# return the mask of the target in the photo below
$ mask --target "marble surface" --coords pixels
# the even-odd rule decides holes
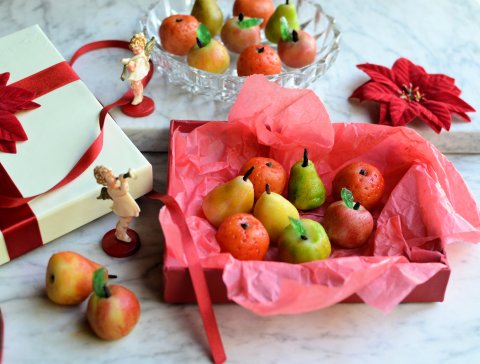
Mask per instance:
[[[132,223],[144,242],[137,255],[128,259],[116,259],[106,256],[99,247],[99,238],[116,223],[116,218],[111,214],[97,220],[43,247],[0,267],[0,304],[5,320],[5,336],[4,363],[138,363],[209,363],[209,358],[205,348],[205,338],[199,313],[196,305],[171,305],[162,303],[162,288],[161,279],[163,239],[157,218],[159,203],[141,198],[142,215]],[[379,311],[364,304],[339,304],[323,310],[295,316],[259,317],[236,305],[215,305],[214,309],[230,363],[386,363],[444,363],[455,364],[476,363],[480,361],[480,349],[478,345],[480,321],[478,283],[480,279],[480,245],[456,243],[447,248],[452,272],[444,303],[401,304],[386,316]],[[46,265],[51,254],[65,250],[73,250],[107,266],[110,272],[119,275],[117,282],[137,293],[143,310],[138,325],[130,335],[117,342],[104,342],[94,337],[85,320],[85,303],[77,307],[66,308],[51,304],[44,292],[44,277]],[[470,155],[450,157],[471,188],[476,200],[480,199],[479,157]],[[147,154],[156,171],[155,189],[165,191],[166,154]]]
[[[361,104],[347,100],[354,89],[369,78],[354,66],[367,62],[389,66],[399,57],[406,57],[421,65],[430,73],[444,73],[455,78],[458,86],[463,90],[462,97],[476,109],[480,108],[480,91],[477,86],[480,79],[480,68],[477,61],[480,54],[478,14],[480,10],[480,3],[476,0],[440,0],[435,2],[408,0],[350,0],[318,1],[326,12],[334,17],[342,33],[340,54],[327,74],[310,87],[323,100],[333,122],[372,122],[378,119],[378,106],[374,104]],[[108,39],[129,39],[133,32],[140,29],[139,21],[159,0],[116,1],[100,0],[83,2],[65,3],[52,0],[3,0],[0,4],[0,36],[36,23],[41,26],[67,60],[79,46],[95,40]],[[226,120],[231,105],[213,101],[205,97],[191,95],[177,86],[170,85],[157,72],[146,93],[154,98],[157,104],[157,110],[153,115],[140,119],[128,118],[117,110],[112,112],[113,116],[131,139],[143,151],[166,151],[168,146],[168,129],[170,119]],[[125,56],[125,52],[114,50],[92,53],[79,60],[75,68],[97,97],[105,104],[116,100],[128,86],[119,81],[120,66],[117,61]],[[420,122],[415,122],[411,125],[421,134],[433,142],[442,152],[455,153],[480,153],[480,113],[471,113],[472,123],[466,123],[455,117],[451,131],[438,135]]]
[[[132,223],[144,242],[137,256],[121,260],[107,257],[98,246],[101,236],[117,222],[115,216],[110,214],[12,262],[0,267],[0,305],[5,321],[4,363],[178,363],[209,363],[209,358],[201,320],[196,305],[169,305],[162,302],[162,268],[163,236],[157,220],[159,204],[146,199],[139,199],[143,214]],[[480,278],[480,245],[458,244],[447,247],[452,273],[444,302],[428,304],[401,304],[388,316],[364,304],[339,304],[324,310],[293,316],[259,317],[236,305],[215,305],[215,311],[230,363],[309,363],[313,362],[352,363],[480,363],[480,323],[478,282]],[[345,100],[352,90],[367,78],[354,66],[365,61],[389,65],[400,56],[409,57],[431,72],[443,72],[455,77],[466,101],[479,108],[478,67],[480,25],[475,21],[480,5],[477,0],[428,2],[424,1],[339,0],[322,3],[326,11],[335,16],[343,33],[342,48],[336,63],[312,89],[323,99],[333,121],[371,121],[377,112],[374,107],[365,107]],[[141,301],[142,315],[139,324],[129,336],[117,342],[107,343],[94,338],[85,320],[85,304],[71,308],[59,307],[49,302],[44,293],[45,268],[51,254],[64,250],[73,250],[103,264],[119,276],[117,281],[135,292]],[[0,37],[37,22],[68,59],[81,44],[100,39],[128,39],[138,27],[138,20],[157,0],[120,1],[90,0],[79,2],[62,2],[51,0],[1,0],[0,5]],[[190,95],[157,77],[149,92],[159,102],[156,115],[146,119],[128,119],[116,112],[114,116],[135,143],[145,150],[165,150],[167,139],[167,129],[169,119],[225,119],[230,106]],[[115,100],[127,86],[118,81],[118,68],[112,66],[124,53],[114,50],[87,55],[78,62],[75,68],[104,104]],[[435,142],[442,150],[450,152],[480,152],[479,115],[473,114],[471,124],[455,122],[452,134],[442,133]],[[480,202],[480,157],[476,155],[449,155],[469,185],[476,199]],[[166,153],[146,154],[154,165],[155,187],[159,192],[166,189]],[[428,131],[418,127],[427,136]]]

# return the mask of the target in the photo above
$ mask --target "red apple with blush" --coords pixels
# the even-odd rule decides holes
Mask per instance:
[[[94,271],[93,282],[94,291],[89,300],[87,310],[87,320],[90,326],[97,336],[105,340],[115,340],[123,337],[129,334],[139,320],[140,314],[140,304],[134,293],[122,286],[118,285],[114,285],[108,286],[106,283],[104,267]]]
[[[331,204],[326,210],[323,223],[325,230],[331,242],[343,248],[358,248],[365,244],[368,240],[373,230],[374,224],[373,218],[369,211],[362,206],[359,202],[354,203],[352,194],[348,189],[344,188],[341,193],[342,199]]]
[[[289,67],[296,68],[300,68],[312,64],[315,60],[317,49],[316,41],[310,34],[304,31],[293,30],[287,37],[281,39],[278,44],[278,54],[283,63]]]
[[[255,18],[249,18],[240,13],[237,17],[233,17],[226,22],[222,28],[221,35],[222,43],[231,51],[235,53],[240,53],[249,46],[260,43],[261,39],[261,32],[259,24],[262,24],[263,19]]]

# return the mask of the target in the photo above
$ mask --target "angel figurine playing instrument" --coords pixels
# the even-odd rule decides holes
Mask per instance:
[[[127,173],[116,176],[113,174],[112,170],[104,166],[97,166],[94,170],[94,175],[97,183],[103,185],[100,195],[96,198],[101,200],[111,199],[113,202],[111,209],[117,215],[119,219],[114,230],[109,231],[103,238],[102,245],[105,251],[109,254],[115,256],[127,256],[111,252],[108,247],[117,243],[115,239],[127,244],[121,244],[119,249],[125,249],[132,254],[139,248],[134,246],[128,247],[124,247],[130,245],[139,244],[138,234],[134,231],[128,228],[134,217],[138,217],[140,212],[140,208],[129,192],[128,178],[135,178],[133,171],[129,170]],[[111,241],[104,241],[107,239]]]
[[[126,58],[122,59],[122,64],[124,65],[121,77],[122,81],[126,79],[131,82],[131,88],[133,92],[134,98],[130,104],[134,106],[141,104],[144,99],[143,92],[143,87],[142,80],[148,75],[150,68],[150,64],[149,62],[151,53],[155,44],[155,40],[154,36],[148,43],[144,33],[136,33],[131,39],[129,45],[130,50],[134,53],[134,56],[130,58]],[[129,74],[127,79],[127,70]]]

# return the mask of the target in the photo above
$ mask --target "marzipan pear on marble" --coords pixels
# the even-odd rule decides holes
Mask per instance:
[[[76,305],[81,303],[91,294],[93,289],[92,284],[93,274],[95,270],[101,267],[101,265],[88,259],[77,253],[69,251],[63,251],[52,255],[48,263],[46,274],[46,291],[49,299],[58,304],[65,305]]]

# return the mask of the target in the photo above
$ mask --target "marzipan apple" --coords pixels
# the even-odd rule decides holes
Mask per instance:
[[[263,21],[262,19],[245,17],[241,12],[238,17],[231,18],[222,26],[221,37],[222,41],[229,50],[235,53],[240,53],[249,46],[260,43],[261,39],[261,33],[259,24]]]
[[[323,222],[326,231],[332,243],[345,248],[356,248],[365,244],[368,240],[373,230],[374,224],[373,218],[369,211],[362,206],[358,202],[354,203],[352,194],[348,189],[344,188],[341,193],[343,200],[332,203],[326,210]]]
[[[290,263],[303,263],[312,261],[325,259],[329,257],[331,253],[331,245],[328,237],[322,225],[314,220],[308,219],[297,219],[290,217],[290,224],[283,230],[278,243],[280,260]]]
[[[228,51],[222,43],[212,38],[206,27],[201,23],[197,30],[197,44],[189,52],[187,56],[187,62],[189,66],[208,72],[222,74],[227,70],[230,64],[230,57]]]
[[[118,285],[107,286],[104,267],[94,271],[93,281],[94,291],[89,300],[87,308],[87,320],[90,326],[97,336],[105,340],[115,340],[128,335],[138,322],[140,315],[140,304],[134,293],[122,286]]]

